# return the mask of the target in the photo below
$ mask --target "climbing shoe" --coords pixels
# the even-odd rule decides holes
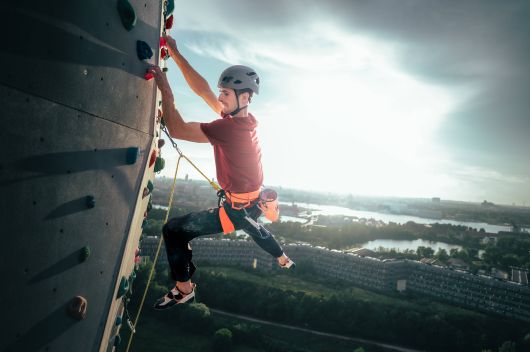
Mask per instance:
[[[165,295],[161,298],[157,300],[153,307],[156,310],[163,310],[168,309],[172,307],[177,304],[182,304],[194,299],[195,295],[195,284],[192,284],[193,289],[191,293],[187,294],[182,293],[176,286],[172,289]]]
[[[286,269],[295,268],[296,264],[289,258],[287,258],[287,262],[283,265],[279,263],[280,267]]]

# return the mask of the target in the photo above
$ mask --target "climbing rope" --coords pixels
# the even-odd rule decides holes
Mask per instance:
[[[176,186],[177,176],[181,159],[187,160],[210,184],[216,191],[221,190],[220,186],[206,176],[189,158],[182,153],[177,144],[172,138],[169,133],[166,126],[162,123],[162,129],[179,155],[176,166],[173,183],[171,189],[166,213],[164,221],[164,224],[167,223],[171,209],[174,193]],[[150,271],[145,289],[133,324],[128,324],[131,331],[126,349],[126,352],[128,352],[135,332],[135,328],[137,325],[152,279],[163,240],[163,236],[160,236],[152,267]]]

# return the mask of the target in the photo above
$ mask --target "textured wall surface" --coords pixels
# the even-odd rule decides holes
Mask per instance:
[[[155,175],[147,163],[156,142],[157,125],[154,120],[157,98],[154,83],[143,78],[147,64],[136,57],[136,42],[139,38],[151,44],[156,56],[160,31],[161,1],[131,1],[138,15],[136,26],[129,32],[121,24],[115,1],[67,1],[21,2],[10,0],[0,4],[4,19],[0,24],[4,36],[0,49],[0,94],[3,155],[0,162],[0,177],[3,250],[2,257],[3,284],[0,294],[0,309],[4,322],[0,331],[0,351],[105,351],[113,342],[113,327],[116,315],[120,314],[121,300],[115,298],[120,279],[132,273],[134,256],[148,199],[142,197],[143,187]],[[74,320],[67,312],[68,303],[77,295],[87,298],[88,308],[85,320]],[[134,164],[126,164],[128,147],[139,147],[140,155]],[[93,196],[95,207],[87,207],[87,196]],[[83,262],[83,250],[90,247],[90,256]]]

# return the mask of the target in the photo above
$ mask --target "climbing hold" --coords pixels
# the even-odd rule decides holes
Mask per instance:
[[[129,290],[130,286],[129,287],[129,282],[126,277],[122,277],[118,291],[117,296],[117,298],[123,297]]]
[[[157,154],[156,150],[153,150],[150,157],[149,163],[149,167],[152,167],[155,163],[157,158]]]
[[[153,208],[152,203],[150,200],[147,205],[147,212],[150,212],[152,209]]]
[[[131,320],[129,319],[127,319],[127,324],[130,330],[133,334],[136,333],[135,328]]]
[[[89,257],[91,253],[90,248],[89,246],[86,246],[81,249],[79,257],[79,261],[82,262],[86,261]]]
[[[139,255],[140,253],[140,249],[137,247],[135,251],[135,257]]]
[[[137,265],[139,265],[141,261],[141,257],[140,256],[136,256],[134,259],[134,263]]]
[[[173,25],[173,21],[174,19],[173,15],[168,16],[165,22],[165,29],[168,30],[166,29],[171,29]]]
[[[164,37],[160,37],[160,45],[161,49],[163,47],[167,47],[167,42],[165,38]]]
[[[131,147],[127,149],[126,158],[126,163],[130,165],[135,164],[140,155],[140,148],[136,147]]]
[[[130,282],[133,282],[135,280],[136,276],[136,272],[134,271],[132,271],[130,277]]]
[[[165,160],[162,158],[157,156],[154,169],[154,172],[159,172],[164,169],[165,165]]]
[[[168,67],[163,67],[162,70],[164,72],[168,72]]]
[[[141,60],[146,60],[152,58],[153,54],[153,52],[150,46],[145,41],[137,40],[137,55],[140,61]]]
[[[117,9],[121,19],[122,23],[126,30],[130,31],[136,24],[137,18],[136,12],[134,8],[128,0],[117,0]]]
[[[114,342],[114,346],[116,347],[120,346],[121,342],[121,337],[118,333],[116,336],[115,334]]]
[[[149,225],[149,221],[148,219],[144,219],[142,223],[141,227],[144,228]]]
[[[162,59],[167,60],[170,56],[168,49],[164,47],[163,46],[160,50],[160,55]]]
[[[80,296],[75,296],[70,302],[68,306],[68,311],[69,315],[75,319],[80,320],[81,320],[85,319],[86,315],[87,307],[87,301],[84,297]]]
[[[145,80],[150,80],[154,78],[154,76],[151,72],[147,72],[144,76]]]
[[[94,208],[95,206],[95,197],[90,195],[88,196],[86,196],[85,201],[87,208]]]
[[[161,139],[159,139],[158,142],[158,147],[159,149],[163,147],[165,144],[165,140]]]
[[[145,198],[148,194],[149,196],[150,192],[148,188],[146,186],[143,191],[142,198]]]
[[[174,9],[175,9],[174,0],[168,0],[167,3],[165,14],[167,16],[173,13]]]
[[[150,179],[147,184],[147,188],[149,189],[149,192],[152,192],[154,188],[154,185],[152,181]]]
[[[122,324],[122,318],[121,316],[117,316],[116,318],[115,325],[118,326]]]

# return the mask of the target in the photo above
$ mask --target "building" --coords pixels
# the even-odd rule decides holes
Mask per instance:
[[[483,275],[476,275],[457,269],[450,269],[436,265],[431,265],[409,260],[381,260],[374,258],[361,256],[354,253],[315,247],[305,244],[289,244],[283,246],[291,258],[302,265],[311,265],[318,274],[350,282],[354,285],[371,290],[387,293],[398,292],[424,296],[474,310],[497,314],[530,322],[530,290],[525,271],[523,275],[513,270],[512,277],[518,278],[518,283],[506,281]],[[191,244],[194,250],[194,260],[198,263],[223,264],[246,266],[251,266],[261,270],[273,270],[276,266],[275,259],[262,250],[251,240],[236,240],[194,239]],[[147,238],[142,241],[142,254],[154,256],[159,238]],[[167,262],[164,248],[159,261]]]

